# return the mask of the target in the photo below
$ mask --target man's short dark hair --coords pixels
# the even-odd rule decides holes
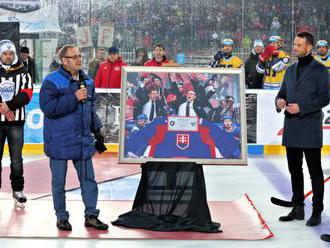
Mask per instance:
[[[313,47],[314,45],[314,37],[311,33],[304,31],[305,32],[300,32],[295,36],[302,38],[304,38],[308,44],[312,45]]]
[[[68,50],[74,48],[78,47],[77,46],[70,44],[63,46],[60,51],[59,55],[61,62],[62,60],[66,55]]]
[[[152,86],[148,88],[147,91],[148,95],[153,91],[154,91],[158,92],[157,88],[153,86]]]
[[[165,52],[165,49],[163,45],[159,43],[158,43],[153,46],[153,50],[155,50],[158,46],[158,48],[162,48]]]

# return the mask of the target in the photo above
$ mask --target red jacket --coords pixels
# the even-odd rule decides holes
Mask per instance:
[[[112,63],[108,60],[102,62],[99,68],[95,77],[95,87],[98,88],[121,88],[121,67],[126,65],[122,60],[120,57],[119,59]]]
[[[164,56],[162,61],[161,62],[157,62],[154,57],[153,59],[152,59],[145,62],[144,65],[145,66],[152,66],[159,67],[163,66],[163,64],[169,63],[168,58],[167,60],[166,56]]]

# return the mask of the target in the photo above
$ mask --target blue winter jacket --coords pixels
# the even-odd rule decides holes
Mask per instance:
[[[101,123],[96,113],[94,105],[95,97],[95,91],[93,81],[82,71],[79,72],[79,81],[73,79],[70,73],[61,66],[58,71],[50,73],[43,81],[40,93],[40,107],[44,115],[44,150],[46,155],[52,159],[63,160],[86,159],[92,157],[95,152],[93,132],[101,128]],[[75,93],[81,86],[82,84],[87,88],[88,94],[87,100],[78,102]]]

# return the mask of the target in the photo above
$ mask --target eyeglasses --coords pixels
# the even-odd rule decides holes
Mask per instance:
[[[79,55],[69,56],[65,56],[65,58],[69,58],[75,60],[82,59],[82,55],[80,53]]]

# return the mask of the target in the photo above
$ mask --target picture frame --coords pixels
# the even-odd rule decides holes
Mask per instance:
[[[236,69],[180,67],[140,67],[128,66],[122,68],[121,119],[119,142],[119,163],[143,163],[151,161],[168,162],[195,162],[199,164],[230,165],[247,165],[247,141],[245,99],[244,68]]]

